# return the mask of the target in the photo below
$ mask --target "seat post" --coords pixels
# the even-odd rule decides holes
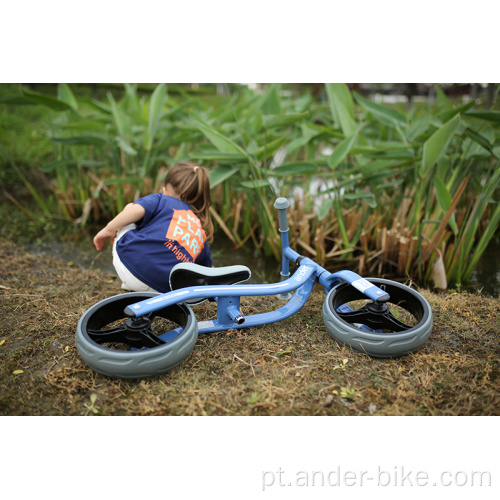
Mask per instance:
[[[232,325],[234,321],[238,325],[242,325],[245,321],[244,317],[240,311],[240,297],[236,296],[231,296],[229,297],[218,297],[217,302],[217,320],[219,324],[224,325]]]
[[[282,282],[290,277],[289,264],[289,259],[285,254],[285,250],[289,248],[289,244],[287,210],[290,205],[289,201],[284,196],[276,199],[274,206],[278,211],[279,229],[282,245],[282,268],[280,274]],[[289,300],[292,295],[289,291],[288,293],[279,294],[278,297],[282,300]]]

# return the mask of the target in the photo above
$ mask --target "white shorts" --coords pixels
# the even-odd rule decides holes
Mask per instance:
[[[125,226],[119,230],[114,241],[112,252],[113,258],[113,265],[118,275],[122,282],[121,288],[132,291],[146,291],[157,292],[136,278],[121,261],[116,250],[116,246],[119,239],[128,231],[136,228],[136,224],[132,223],[132,224]]]

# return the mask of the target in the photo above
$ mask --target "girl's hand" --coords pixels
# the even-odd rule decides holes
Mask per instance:
[[[93,242],[97,250],[100,251],[103,247],[106,238],[110,238],[111,244],[113,244],[117,231],[121,228],[129,224],[137,222],[145,216],[145,210],[140,204],[130,203],[113,219],[108,223],[106,227],[99,232],[94,238]]]
[[[110,241],[112,245],[116,236],[116,231],[111,230],[106,227],[99,231],[95,237],[94,236],[93,242],[97,250],[100,251],[103,247],[106,238],[110,238]]]

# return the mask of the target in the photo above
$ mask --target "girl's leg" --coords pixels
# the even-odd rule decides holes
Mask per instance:
[[[121,288],[132,291],[150,291],[154,292],[156,291],[136,278],[126,267],[121,261],[116,250],[116,245],[119,239],[127,232],[136,228],[136,224],[131,224],[122,228],[118,231],[117,236],[114,241],[112,253],[113,257],[113,264],[118,275],[122,282]]]

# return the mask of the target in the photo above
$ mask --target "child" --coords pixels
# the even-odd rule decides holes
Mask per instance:
[[[134,291],[155,291],[163,293],[170,291],[169,280],[170,271],[179,262],[194,262],[203,266],[212,267],[212,262],[209,246],[213,237],[213,226],[210,216],[209,209],[211,202],[208,170],[189,162],[178,162],[167,174],[162,192],[143,197],[128,205],[96,235],[93,241],[97,251],[101,250],[107,237],[113,245],[113,264],[118,275],[123,282],[122,288]]]

